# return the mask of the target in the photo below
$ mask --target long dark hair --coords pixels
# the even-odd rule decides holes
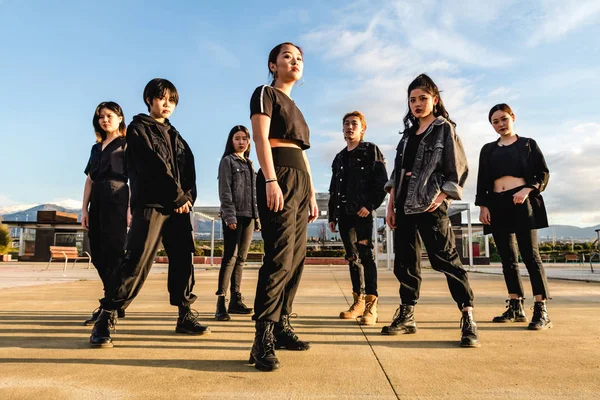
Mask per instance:
[[[275,73],[269,68],[269,63],[277,64],[277,58],[281,51],[281,48],[285,45],[289,45],[297,48],[303,57],[303,52],[302,48],[290,42],[285,42],[276,46],[270,51],[268,59],[268,64],[269,74],[272,80],[271,85],[272,86],[275,84],[277,77]]]
[[[411,83],[408,88],[407,98],[408,104],[408,109],[407,113],[403,119],[405,130],[413,129],[415,132],[419,126],[419,119],[412,114],[410,107],[410,95],[413,89],[420,89],[428,93],[433,97],[438,96],[438,103],[434,106],[433,115],[437,117],[441,116],[448,120],[454,127],[457,124],[449,118],[449,114],[445,108],[438,88],[431,78],[425,74],[419,74]]]
[[[119,135],[124,137],[126,134],[126,127],[124,115],[122,108],[117,103],[110,101],[106,102],[101,102],[96,108],[93,118],[93,125],[95,132],[97,142],[101,143],[106,140],[107,134],[104,130],[100,125],[98,120],[99,116],[101,110],[105,108],[113,112],[118,116],[122,118],[121,122],[118,129]]]
[[[236,133],[240,131],[244,132],[247,136],[249,141],[247,150],[244,153],[244,158],[248,158],[250,154],[250,134],[248,128],[242,125],[235,125],[230,131],[227,140],[224,153],[221,159],[222,159],[231,154],[236,152],[233,143],[233,137]]]

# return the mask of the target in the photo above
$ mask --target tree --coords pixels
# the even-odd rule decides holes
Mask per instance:
[[[12,239],[11,239],[9,231],[6,225],[0,225],[0,254],[6,254],[10,248],[11,246]]]

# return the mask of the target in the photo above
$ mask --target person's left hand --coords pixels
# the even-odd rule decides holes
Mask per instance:
[[[436,198],[433,203],[426,211],[431,212],[435,211],[443,202],[447,197],[447,194],[443,192],[441,192]]]
[[[533,189],[527,187],[522,189],[518,192],[513,195],[513,200],[514,204],[523,204],[526,200],[529,194]]]
[[[310,223],[316,220],[319,212],[315,194],[314,195],[314,190],[311,194],[311,196],[309,204],[309,218],[308,222]]]
[[[357,213],[358,216],[362,218],[366,217],[371,214],[370,213],[369,210],[365,207],[363,206]]]

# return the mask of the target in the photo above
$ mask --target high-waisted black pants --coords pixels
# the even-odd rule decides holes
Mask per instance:
[[[88,234],[92,261],[105,288],[110,275],[112,271],[123,256],[127,233],[127,210],[129,202],[129,188],[126,182],[115,180],[93,181],[90,200],[89,217],[89,229]]]
[[[262,229],[265,255],[259,273],[254,307],[255,311],[253,320],[266,320],[278,322],[281,316],[291,314],[293,301],[299,285],[306,256],[306,239],[310,193],[310,179],[301,150],[292,148],[272,148],[273,158],[277,178],[284,197],[284,207],[282,211],[274,212],[267,207],[265,176],[259,171],[257,179],[257,200]]]

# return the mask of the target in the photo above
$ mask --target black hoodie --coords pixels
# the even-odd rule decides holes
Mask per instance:
[[[194,161],[192,151],[176,129],[166,119],[164,124],[145,114],[137,114],[127,128],[127,150],[126,150],[131,188],[131,208],[144,207],[159,208],[171,211],[182,206],[189,200],[193,205],[196,198],[196,181]]]

